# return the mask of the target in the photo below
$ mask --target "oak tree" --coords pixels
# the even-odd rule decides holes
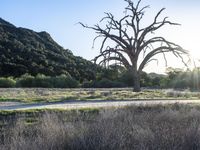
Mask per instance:
[[[116,61],[123,64],[123,66],[131,72],[134,78],[134,82],[133,85],[136,92],[140,91],[140,79],[142,71],[147,64],[155,59],[154,55],[163,54],[165,61],[167,61],[164,53],[171,53],[182,60],[184,62],[183,58],[183,54],[187,54],[188,52],[178,45],[165,39],[164,37],[160,36],[155,36],[155,32],[161,28],[166,25],[180,25],[180,24],[169,21],[167,16],[160,20],[161,13],[166,9],[164,7],[157,13],[150,24],[144,27],[143,22],[145,11],[150,6],[141,7],[141,0],[140,0],[135,3],[131,0],[123,0],[129,5],[125,9],[124,14],[125,14],[122,18],[118,19],[111,13],[105,13],[105,17],[101,19],[100,23],[93,26],[89,26],[82,23],[80,23],[83,27],[94,30],[97,34],[94,41],[98,38],[103,38],[102,43],[100,49],[100,54],[94,58],[94,61],[103,64],[109,62]],[[107,46],[110,40],[115,43],[114,46]],[[138,60],[142,58],[142,60]]]

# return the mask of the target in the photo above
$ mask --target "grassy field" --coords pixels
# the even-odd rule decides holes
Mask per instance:
[[[23,150],[30,149],[34,150],[41,149],[56,149],[60,150],[65,149],[78,149],[87,150],[94,149],[98,150],[103,149],[119,150],[123,149],[146,150],[168,149],[173,150],[187,150],[194,149],[192,150],[200,149],[200,105],[186,105],[174,104],[172,105],[140,106],[134,106],[117,109],[85,109],[68,111],[60,110],[46,110],[15,112],[17,111],[0,112],[1,121],[0,124],[0,146],[2,150],[11,149],[18,149]]]
[[[183,91],[163,90],[150,90],[146,89],[141,92],[137,93],[133,92],[131,88],[111,89],[60,89],[38,88],[11,88],[5,89],[7,88],[1,88],[0,91],[0,101],[17,101],[30,103],[37,102],[53,102],[57,101],[74,100],[127,100],[148,99],[199,99],[200,97],[200,93],[198,92]]]

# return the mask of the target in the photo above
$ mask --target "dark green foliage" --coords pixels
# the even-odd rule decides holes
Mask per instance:
[[[40,74],[39,74],[35,77],[34,77],[30,75],[26,74],[21,77],[17,79],[16,86],[17,87],[34,87],[51,88],[74,88],[78,87],[79,83],[75,79],[70,76],[62,75],[54,77],[47,76]]]
[[[0,88],[3,88],[1,87],[6,88],[14,87],[16,83],[16,81],[14,79],[10,78],[2,78],[4,77],[0,78]]]
[[[124,71],[121,75],[119,79],[119,81],[123,82],[125,84],[130,87],[133,86],[133,80],[134,82],[133,76],[130,72],[126,71]]]
[[[96,84],[94,86],[97,88],[106,88],[121,87],[126,87],[126,85],[124,83],[116,81],[112,81],[108,79],[103,79],[94,83]]]
[[[52,77],[46,76],[40,74],[36,76],[33,80],[33,87],[38,87],[49,88],[53,88],[54,87],[51,80],[52,80]]]
[[[84,80],[82,83],[82,87],[89,88],[101,88],[120,87],[132,87],[134,82],[134,79],[132,73],[124,68],[119,66],[117,67],[112,66],[111,68],[105,69],[100,70],[97,74],[96,80]],[[142,72],[141,76],[140,83],[142,87],[150,87],[159,88],[161,85],[161,80],[166,79],[166,75],[159,74],[153,73],[148,74],[144,72]]]
[[[38,74],[43,74],[47,76],[66,75],[70,75],[77,80],[82,81],[85,79],[90,80],[95,80],[96,74],[97,66],[91,62],[79,57],[74,56],[70,50],[65,50],[55,42],[47,32],[40,32],[38,33],[28,29],[22,28],[18,28],[0,18],[0,76],[6,77],[10,76],[17,77],[27,73],[35,77]]]
[[[112,80],[116,80],[120,77],[122,73],[120,69],[122,69],[114,66],[109,66],[109,68],[104,68],[98,71],[100,72],[97,72],[97,76],[96,79],[98,80],[107,79]],[[123,72],[125,69],[126,68],[123,68]]]
[[[113,88],[126,87],[128,86],[124,83],[117,81],[112,81],[108,79],[104,78],[103,79],[95,81],[87,81],[83,82],[82,87],[87,88]]]
[[[78,81],[71,77],[72,76],[60,75],[62,76],[57,76],[52,78],[53,84],[54,87],[61,88],[75,88],[79,86],[79,85]]]
[[[34,78],[34,77],[28,74],[26,74],[17,79],[16,86],[17,87],[32,87],[34,83],[33,84]]]
[[[166,76],[164,75],[153,73],[148,74],[144,72],[142,72],[141,75],[140,81],[141,87],[153,87],[155,88],[160,87],[160,83],[163,78],[164,80]],[[126,85],[126,87],[132,87],[134,82],[134,80],[133,76],[131,72],[126,70],[124,70],[119,74],[117,79],[114,79]]]

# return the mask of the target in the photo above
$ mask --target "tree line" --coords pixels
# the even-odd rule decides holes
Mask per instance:
[[[104,71],[96,73],[96,79],[90,80],[85,79],[83,80],[77,80],[73,77],[69,75],[49,76],[44,75],[40,74],[33,76],[29,74],[25,74],[19,77],[0,77],[0,88],[21,87],[31,87],[54,88],[111,88],[128,87],[132,87],[134,82],[134,78],[130,72],[123,67],[119,67],[113,66],[112,68],[104,69]],[[177,68],[168,68],[165,75],[158,74],[154,73],[149,73],[142,72],[140,81],[141,87],[150,88],[160,88],[158,89],[167,88],[182,89],[199,90],[200,86],[200,68],[195,68],[191,70],[184,70]]]

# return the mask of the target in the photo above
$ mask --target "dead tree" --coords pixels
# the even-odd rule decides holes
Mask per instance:
[[[125,9],[125,16],[120,19],[116,19],[113,14],[109,13],[105,13],[106,16],[100,21],[101,26],[98,24],[93,26],[89,26],[82,23],[80,23],[83,27],[91,29],[95,31],[98,34],[94,40],[94,43],[97,38],[103,38],[102,44],[100,50],[100,54],[94,60],[96,63],[100,58],[100,64],[111,61],[116,61],[120,62],[130,71],[131,71],[134,78],[133,87],[134,85],[134,91],[140,91],[140,79],[141,73],[145,66],[151,61],[155,60],[154,56],[159,54],[163,54],[165,61],[167,61],[165,55],[166,53],[170,52],[177,57],[181,59],[184,64],[183,55],[189,53],[178,45],[165,39],[164,37],[156,36],[155,37],[154,32],[166,25],[180,25],[180,24],[169,21],[167,16],[160,20],[159,18],[161,14],[166,8],[163,8],[157,13],[153,20],[149,25],[145,27],[141,27],[141,22],[145,13],[145,10],[150,6],[140,7],[141,0],[140,0],[135,4],[130,0],[123,0],[129,5]],[[115,43],[115,47],[106,46],[109,40]],[[141,59],[142,55],[142,60],[139,61],[139,57]]]

